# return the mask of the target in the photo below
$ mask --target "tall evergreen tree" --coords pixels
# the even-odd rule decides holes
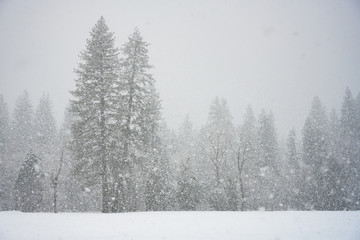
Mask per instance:
[[[74,117],[68,106],[64,113],[64,120],[60,128],[59,133],[59,145],[57,149],[58,151],[63,152],[63,161],[59,186],[59,211],[84,211],[91,208],[87,203],[86,199],[81,188],[81,180],[77,176],[73,174],[77,164],[74,160],[73,154],[71,152],[71,143],[73,140],[72,132],[71,129],[74,121]],[[60,160],[55,164],[60,167],[60,161],[61,153],[60,156],[55,156]]]
[[[15,105],[13,112],[13,116],[10,125],[10,144],[8,149],[9,153],[8,158],[6,162],[7,174],[7,184],[12,185],[11,189],[13,190],[13,185],[16,178],[16,174],[19,170],[22,164],[22,157],[32,150],[34,146],[33,141],[33,110],[29,96],[28,92],[24,91],[18,98]],[[14,198],[14,191],[7,191],[9,195],[7,198],[9,200]],[[15,204],[11,203],[12,206],[8,205],[9,208],[13,208]]]
[[[328,198],[331,193],[330,190],[331,185],[329,171],[330,164],[329,159],[329,151],[328,140],[329,136],[328,127],[328,121],[326,111],[319,98],[315,97],[312,103],[312,106],[309,114],[306,120],[303,130],[303,160],[306,165],[306,171],[304,187],[306,209],[325,210],[329,208]]]
[[[195,179],[196,174],[191,171],[194,169],[193,154],[194,140],[192,123],[188,114],[185,118],[181,124],[178,131],[174,145],[174,152],[171,157],[171,162],[173,166],[173,171],[176,175],[176,184],[177,188],[176,197],[179,209],[184,209],[196,208],[196,204],[193,204],[191,192],[192,179]]]
[[[55,155],[58,152],[56,142],[56,126],[52,111],[49,95],[43,94],[36,109],[34,116],[33,125],[33,150],[42,160],[45,176],[44,183],[44,188],[43,209],[47,211],[51,211],[53,203],[51,193],[50,179],[48,178],[54,170],[56,165],[55,160],[59,158]]]
[[[127,42],[123,45],[122,50],[123,57],[121,60],[121,72],[119,90],[121,93],[119,115],[121,131],[121,135],[124,143],[123,148],[124,158],[128,158],[134,151],[133,149],[140,149],[143,145],[147,146],[152,144],[151,137],[155,135],[156,131],[159,131],[160,109],[160,101],[154,86],[155,82],[149,71],[152,67],[149,63],[148,51],[147,48],[149,44],[144,41],[137,27],[132,35],[130,35]]]
[[[355,146],[356,152],[355,154],[356,158],[354,162],[355,163],[356,173],[355,183],[355,187],[354,191],[356,192],[355,196],[356,195],[354,203],[354,209],[360,210],[360,184],[356,184],[360,182],[360,93],[358,93],[355,103]]]
[[[51,153],[55,151],[56,127],[55,120],[53,116],[49,95],[42,94],[44,95],[40,99],[39,104],[36,110],[34,118],[33,127],[34,132],[33,134],[34,142],[36,147],[36,151],[42,159],[48,157]]]
[[[280,184],[279,182],[280,172],[278,146],[278,142],[275,127],[273,113],[267,113],[263,110],[260,114],[258,120],[257,150],[257,172],[256,189],[254,194],[258,196],[258,208],[262,209],[263,207],[267,210],[276,210],[281,209],[282,205],[280,191]]]
[[[9,114],[7,105],[4,100],[2,94],[0,94],[0,162],[4,161],[5,153],[9,143]]]
[[[75,72],[77,73],[76,86],[76,90],[72,92],[74,98],[71,102],[71,111],[74,116],[74,122],[72,127],[73,139],[72,145],[75,156],[79,163],[77,169],[77,173],[85,178],[88,186],[96,184],[99,176],[101,180],[101,187],[102,203],[101,208],[102,212],[109,212],[111,209],[111,198],[109,188],[109,168],[110,162],[115,160],[112,150],[116,145],[113,134],[115,127],[115,116],[118,110],[117,105],[119,96],[116,91],[119,69],[118,49],[114,47],[114,40],[113,33],[109,32],[108,28],[103,17],[101,17],[91,31],[89,40],[87,40],[86,49],[80,53],[81,62]]]
[[[207,160],[207,164],[212,168],[213,173],[211,178],[207,180],[211,194],[210,196],[210,205],[215,210],[225,210],[229,209],[229,201],[225,188],[227,180],[234,168],[229,166],[232,162],[230,162],[231,146],[232,145],[234,128],[232,124],[232,118],[225,99],[221,99],[217,97],[211,102],[207,126],[202,129],[201,133],[202,149],[205,160]]]
[[[345,181],[347,208],[350,209],[356,209],[360,207],[360,194],[357,190],[357,183],[360,179],[360,174],[358,149],[359,145],[357,143],[357,127],[356,110],[356,106],[355,101],[350,90],[347,87],[345,94],[341,110],[340,127],[341,148],[342,158],[342,162],[344,169],[344,173],[343,178],[347,181]]]
[[[345,92],[345,94],[341,110],[341,117],[340,121],[341,127],[341,136],[343,144],[342,145],[342,152],[343,158],[346,164],[351,164],[352,161],[355,157],[355,150],[354,141],[356,133],[356,129],[355,128],[356,124],[355,119],[355,102],[352,95],[351,91],[347,88]]]
[[[121,49],[122,55],[120,81],[118,87],[120,93],[118,113],[117,117],[118,135],[118,140],[121,144],[119,155],[121,159],[119,163],[114,167],[115,189],[116,194],[114,206],[115,211],[127,211],[137,209],[137,201],[140,190],[137,186],[141,186],[145,184],[136,175],[142,172],[149,175],[149,169],[157,168],[160,166],[145,166],[155,164],[154,158],[158,158],[160,149],[159,134],[160,129],[159,122],[161,117],[160,112],[161,107],[159,97],[154,85],[155,81],[149,71],[152,67],[149,63],[148,51],[147,48],[149,44],[144,41],[138,29],[135,29]]]
[[[31,150],[33,143],[33,109],[30,100],[28,92],[24,91],[22,95],[17,99],[15,107],[13,113],[13,118],[11,126],[12,142],[12,147],[14,154],[18,154],[22,156]]]
[[[243,124],[239,127],[238,132],[237,140],[235,143],[235,154],[237,170],[240,198],[240,210],[244,210],[249,208],[251,190],[253,187],[251,182],[254,180],[254,171],[255,166],[253,166],[256,154],[256,130],[255,126],[256,120],[251,106],[249,105],[246,111],[244,118]]]
[[[284,178],[285,182],[283,184],[285,185],[284,190],[287,196],[287,209],[294,209],[298,210],[302,209],[302,205],[300,196],[301,176],[301,164],[297,144],[296,133],[294,128],[289,133],[287,140],[287,147],[286,158],[287,162],[286,167],[287,167]]]
[[[15,194],[15,209],[25,212],[32,212],[40,210],[41,204],[43,197],[43,179],[44,175],[41,168],[40,163],[40,159],[33,153],[29,153],[18,174],[15,184],[14,188]]]
[[[341,142],[340,121],[337,114],[334,108],[330,114],[329,123],[329,174],[331,179],[332,185],[330,190],[329,203],[329,208],[332,210],[342,210],[347,209],[345,185],[346,185],[346,173],[342,159]]]
[[[2,95],[0,93],[0,199],[3,201],[0,201],[0,210],[9,210],[9,206],[11,202],[10,199],[11,187],[11,181],[10,183],[12,173],[8,163],[9,161],[9,150],[10,145],[9,116],[7,105],[4,100]]]

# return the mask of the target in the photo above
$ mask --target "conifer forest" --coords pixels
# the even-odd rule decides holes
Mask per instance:
[[[106,213],[156,211],[253,211],[264,210],[275,211],[298,210],[360,210],[360,94],[349,88],[343,90],[342,103],[339,109],[326,107],[318,96],[314,96],[301,129],[293,129],[283,138],[279,133],[276,117],[270,109],[255,111],[249,104],[240,121],[234,121],[229,104],[225,98],[214,96],[207,109],[208,119],[199,127],[194,127],[190,115],[185,116],[179,129],[174,130],[168,126],[162,114],[162,103],[152,70],[158,67],[153,65],[148,43],[138,28],[129,33],[127,41],[118,45],[104,18],[100,17],[91,30],[78,58],[79,62],[74,68],[76,78],[67,107],[64,111],[64,121],[56,123],[52,107],[52,96],[45,93],[41,96],[30,96],[29,92],[20,90],[14,108],[10,109],[5,98],[0,94],[0,211],[16,210],[26,212],[101,212]],[[41,97],[36,105],[32,105],[31,97]]]

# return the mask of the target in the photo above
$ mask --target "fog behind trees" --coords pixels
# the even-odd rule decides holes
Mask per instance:
[[[340,2],[318,1],[282,1],[278,2],[266,1],[199,1],[195,3],[186,1],[158,1],[154,2],[140,1],[87,1],[86,7],[82,1],[62,2],[35,1],[0,1],[0,25],[1,33],[0,44],[0,89],[9,106],[10,110],[14,108],[17,97],[24,90],[28,91],[34,106],[44,92],[50,94],[56,122],[61,124],[68,99],[72,97],[69,92],[75,89],[74,80],[76,76],[73,71],[79,62],[78,55],[83,48],[90,29],[102,14],[106,18],[109,28],[115,33],[117,47],[125,42],[129,34],[136,26],[140,29],[143,36],[150,43],[149,50],[152,64],[157,67],[152,70],[162,102],[162,114],[170,128],[177,129],[186,115],[190,115],[195,128],[199,128],[207,119],[209,102],[216,96],[225,97],[235,121],[241,122],[249,104],[258,112],[263,108],[272,110],[276,118],[280,137],[285,141],[287,133],[293,128],[301,129],[313,97],[317,94],[328,109],[334,108],[340,110],[343,91],[347,86],[355,92],[360,91],[359,68],[360,9],[358,1],[349,0]]]

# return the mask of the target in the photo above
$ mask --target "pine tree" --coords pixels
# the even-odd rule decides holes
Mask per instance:
[[[40,164],[40,159],[33,153],[29,153],[18,174],[15,184],[14,188],[15,194],[15,209],[25,212],[32,212],[37,211],[40,209],[43,196],[43,179],[44,175],[42,172]]]
[[[287,167],[284,178],[285,181],[284,184],[285,185],[284,190],[287,196],[287,209],[294,209],[298,210],[302,209],[302,204],[300,196],[301,178],[301,167],[300,158],[297,146],[296,132],[293,128],[289,133],[287,140],[287,150],[286,155],[287,163]]]
[[[10,182],[11,178],[11,174],[12,174],[8,165],[9,151],[10,144],[9,119],[9,115],[7,105],[4,100],[2,95],[0,95],[0,199],[3,199],[0,202],[0,210],[9,210],[10,200],[10,196],[11,190],[10,188],[11,184]]]
[[[12,189],[13,190],[13,185],[16,179],[16,174],[20,168],[22,164],[21,158],[25,155],[32,150],[34,146],[33,141],[33,110],[29,96],[28,92],[24,91],[19,97],[16,102],[13,112],[13,116],[10,125],[10,136],[9,153],[8,158],[6,162],[7,176],[7,184],[10,184]],[[8,199],[14,199],[14,191],[7,191],[9,194]],[[13,209],[14,205],[13,203],[7,206]]]
[[[34,116],[33,123],[33,130],[32,134],[33,144],[33,151],[37,153],[38,157],[42,159],[45,175],[46,176],[50,176],[50,173],[53,172],[55,156],[57,151],[56,146],[56,126],[52,111],[49,95],[43,94],[36,109]],[[50,184],[50,179],[46,177],[44,181],[45,181],[44,190],[43,207],[45,211],[50,211],[52,208],[52,200]]]
[[[31,150],[33,143],[33,109],[30,101],[28,92],[24,91],[22,95],[17,99],[13,114],[13,120],[11,125],[12,143],[11,143],[14,154],[18,154],[18,155],[22,156]]]
[[[139,146],[132,151],[133,160],[138,160],[139,164],[135,165],[135,169],[131,171],[133,176],[132,180],[133,184],[132,186],[133,192],[137,191],[137,194],[130,197],[133,199],[137,197],[140,193],[139,189],[134,188],[134,184],[146,182],[147,186],[145,191],[149,192],[150,190],[158,196],[155,207],[158,209],[166,209],[169,204],[169,196],[171,192],[169,174],[168,150],[160,137],[162,131],[164,131],[160,125],[160,103],[159,98],[155,90],[154,86],[149,86],[149,93],[146,95],[144,101],[150,103],[140,111],[139,121],[141,128],[140,134],[138,134],[139,138],[133,146]],[[149,189],[149,183],[143,179],[139,175],[145,176],[149,179],[154,178],[159,181],[151,181],[152,185]],[[137,177],[132,172],[137,171]],[[143,165],[144,169],[141,169],[141,165]],[[156,172],[152,170],[156,168]],[[148,209],[147,204],[146,207]]]
[[[229,165],[231,162],[229,161],[231,152],[231,144],[232,146],[234,128],[232,124],[232,118],[229,111],[226,100],[216,97],[211,103],[209,112],[208,123],[201,131],[202,150],[208,165],[210,164],[213,173],[211,178],[207,180],[211,194],[210,196],[210,205],[215,210],[225,210],[229,208],[229,204],[225,189],[226,182],[231,173],[234,168]]]
[[[71,152],[71,143],[73,140],[71,129],[74,121],[74,116],[70,111],[70,107],[66,107],[64,114],[64,120],[60,128],[59,135],[59,145],[57,150],[63,153],[63,160],[61,172],[61,176],[60,180],[63,180],[59,184],[59,197],[58,201],[59,209],[65,211],[84,211],[87,209],[91,209],[91,207],[87,205],[86,199],[82,198],[83,192],[81,188],[81,180],[77,176],[73,174],[76,166],[76,163]],[[61,154],[56,156],[58,160],[57,165],[60,168]],[[52,173],[56,175],[56,171]]]
[[[152,166],[146,167],[147,164],[152,165],[159,161],[154,161],[160,150],[159,144],[160,140],[158,135],[160,130],[159,125],[160,117],[160,101],[154,85],[155,81],[149,71],[152,67],[149,63],[148,51],[147,48],[149,44],[144,41],[138,29],[135,29],[121,49],[122,52],[120,82],[118,88],[120,95],[118,106],[117,125],[120,130],[118,133],[118,141],[122,143],[119,155],[121,159],[120,163],[114,167],[115,189],[116,196],[114,206],[115,211],[127,211],[137,209],[137,200],[141,190],[135,186],[140,186],[145,183],[135,175],[147,170],[160,167],[158,166]]]
[[[355,103],[351,93],[349,89],[347,88],[345,92],[345,94],[342,106],[341,113],[341,117],[340,121],[341,127],[341,136],[343,144],[342,145],[342,153],[344,160],[346,164],[351,164],[352,160],[353,160],[355,151],[354,148],[354,141],[356,132],[355,125]]]
[[[78,78],[76,80],[76,90],[72,92],[74,98],[71,102],[71,111],[75,118],[72,128],[73,140],[72,144],[75,157],[79,163],[76,173],[85,178],[88,186],[96,184],[99,177],[101,178],[102,212],[110,212],[111,200],[109,186],[109,169],[110,161],[116,161],[112,150],[116,145],[115,138],[113,135],[115,127],[115,116],[118,110],[117,104],[119,96],[116,91],[119,69],[118,49],[114,47],[114,40],[113,33],[110,32],[102,16],[90,32],[90,38],[87,42],[85,50],[81,52],[80,57],[82,61],[76,70]]]
[[[354,160],[355,165],[354,168],[356,169],[355,174],[355,179],[354,183],[355,183],[355,188],[354,190],[355,194],[354,209],[360,210],[360,184],[356,184],[360,182],[360,93],[358,93],[355,103],[355,134],[355,150],[356,148],[355,155],[355,162]]]
[[[208,139],[211,146],[210,153],[209,155],[214,167],[216,178],[216,184],[220,185],[223,180],[224,174],[226,162],[226,155],[231,145],[233,127],[231,121],[232,117],[231,116],[225,99],[220,100],[217,96],[213,101],[210,107],[209,118],[208,131]]]
[[[340,127],[340,121],[335,110],[333,109],[330,115],[329,122],[329,164],[330,162],[329,170],[329,174],[331,177],[332,182],[332,186],[330,190],[329,202],[329,206],[331,210],[343,210],[347,208],[346,198],[346,192],[345,190],[346,182],[344,177],[346,177],[346,173],[342,159],[341,152],[341,141],[340,134],[341,136]]]
[[[342,158],[342,162],[344,169],[344,173],[343,177],[346,181],[344,183],[346,190],[346,195],[347,209],[358,209],[360,206],[360,194],[357,190],[357,183],[360,179],[360,174],[358,149],[359,145],[357,143],[357,130],[356,107],[351,91],[347,87],[345,94],[341,110],[340,127],[341,148]]]
[[[277,167],[276,162],[278,151],[277,137],[275,128],[274,123],[274,118],[271,112],[268,114],[264,111],[262,111],[259,117],[258,140],[259,147],[258,149],[260,157],[261,165],[265,167],[265,168],[270,167],[274,168],[275,171]]]
[[[149,71],[152,67],[149,63],[148,51],[147,48],[149,44],[144,41],[138,29],[135,29],[134,33],[129,36],[128,41],[123,45],[122,50],[123,57],[121,60],[121,72],[119,90],[121,93],[119,113],[118,119],[122,121],[119,124],[121,128],[121,136],[124,142],[123,149],[124,159],[128,158],[134,151],[133,149],[139,149],[145,145],[145,148],[152,144],[152,138],[159,131],[160,109],[160,101],[154,85],[155,81]]]
[[[355,183],[355,187],[354,191],[356,196],[354,203],[355,207],[354,208],[358,210],[360,209],[360,185],[356,183],[360,182],[360,93],[358,93],[355,103],[355,147],[356,151],[355,154],[356,158],[354,162],[355,162],[356,174]]]
[[[235,144],[235,154],[236,162],[238,177],[238,181],[240,197],[240,210],[244,210],[249,207],[248,200],[250,198],[249,194],[252,187],[251,181],[253,180],[254,176],[254,172],[250,170],[254,169],[254,167],[250,167],[253,165],[255,159],[256,149],[255,117],[251,106],[249,105],[246,111],[243,124],[239,127],[238,132],[237,141],[233,144]]]
[[[328,140],[329,136],[328,129],[328,121],[326,111],[319,98],[315,97],[309,114],[306,120],[303,130],[303,160],[306,165],[306,173],[304,185],[305,199],[306,209],[325,210],[328,208],[328,198],[330,193],[329,188],[330,184],[329,179],[329,161]]]
[[[175,198],[177,205],[173,208],[180,210],[194,210],[199,208],[203,199],[202,188],[198,176],[202,174],[201,164],[198,160],[197,156],[196,141],[196,132],[193,128],[193,125],[188,114],[186,115],[182,123],[180,124],[178,132],[173,143],[167,143],[172,145],[172,149],[170,157],[170,170],[175,176],[175,183],[172,184],[175,186]]]
[[[9,130],[8,132],[9,126],[9,114],[7,106],[3,98],[3,95],[0,95],[0,163],[4,161],[5,153],[9,143]]]
[[[275,210],[281,209],[282,205],[280,190],[280,170],[279,161],[278,144],[273,115],[271,112],[267,113],[263,110],[260,114],[258,119],[257,152],[257,159],[256,163],[257,169],[257,178],[255,186],[256,188],[255,193],[258,197],[257,201],[258,209]]]
[[[37,108],[35,113],[33,125],[34,135],[33,133],[34,142],[36,147],[36,151],[42,159],[47,158],[55,151],[54,146],[55,148],[56,126],[52,111],[50,100],[48,95],[43,94],[40,100]]]

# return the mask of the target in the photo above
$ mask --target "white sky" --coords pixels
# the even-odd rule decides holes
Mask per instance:
[[[340,108],[345,87],[349,86],[354,95],[360,91],[360,2],[355,0],[331,1],[325,0],[285,1],[208,0],[118,1],[102,1],[0,0],[0,90],[11,110],[22,90],[28,90],[35,106],[43,92],[50,94],[57,123],[61,122],[64,109],[70,97],[69,90],[73,90],[75,75],[72,70],[77,67],[79,52],[84,49],[90,30],[100,17],[104,16],[111,31],[115,33],[117,46],[121,46],[136,26],[140,29],[146,41],[150,43],[150,61],[155,67],[153,71],[162,100],[163,114],[169,126],[176,129],[188,113],[197,128],[206,122],[210,102],[215,96],[226,97],[236,124],[241,120],[247,105],[251,104],[257,113],[263,108],[274,111],[278,131],[283,136],[293,127],[300,131],[314,95],[318,95],[328,108]]]

